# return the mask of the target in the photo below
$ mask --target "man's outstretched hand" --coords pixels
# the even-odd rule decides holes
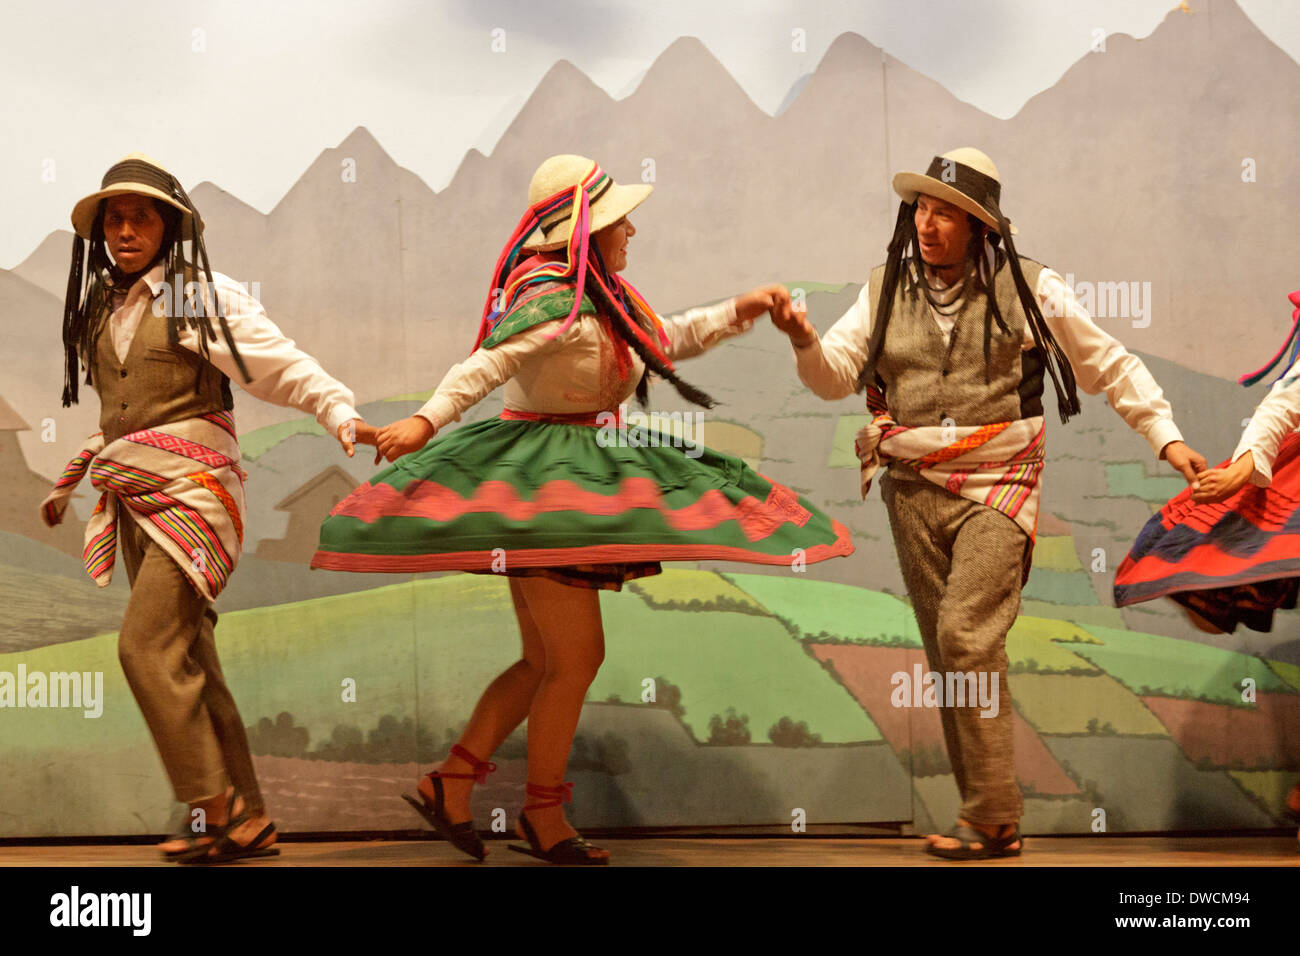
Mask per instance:
[[[338,429],[337,437],[342,448],[349,457],[353,457],[355,444],[375,445],[377,432],[374,427],[369,425],[362,419],[356,418],[343,422]]]

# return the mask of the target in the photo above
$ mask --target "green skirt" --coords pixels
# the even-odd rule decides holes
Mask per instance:
[[[542,574],[584,587],[616,587],[629,578],[656,573],[662,560],[720,560],[799,567],[854,552],[847,529],[789,489],[754,472],[743,461],[696,444],[683,447],[670,435],[650,430],[620,432],[625,441],[610,440],[614,432],[589,425],[499,418],[461,426],[381,471],[339,503],[324,522],[312,567],[359,572],[413,572],[453,570],[514,575]]]

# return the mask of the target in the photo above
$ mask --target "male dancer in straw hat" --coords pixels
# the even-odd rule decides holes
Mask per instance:
[[[801,380],[820,397],[833,401],[865,388],[873,420],[857,437],[864,498],[877,468],[887,466],[882,488],[899,560],[932,671],[944,676],[941,720],[962,803],[957,825],[949,834],[929,837],[927,851],[952,860],[1019,855],[1022,801],[1015,777],[1005,641],[1020,607],[1020,593],[1031,562],[1045,434],[1042,397],[1045,373],[1052,381],[1063,422],[1079,411],[1076,382],[1089,394],[1104,392],[1116,412],[1191,483],[1206,461],[1184,443],[1161,390],[1141,361],[1095,325],[1057,273],[1017,254],[1011,237],[1017,232],[1000,210],[1000,180],[991,159],[976,149],[962,148],[934,158],[926,174],[899,173],[892,184],[902,200],[886,263],[874,269],[855,303],[821,339],[802,311],[779,309],[773,320],[791,339]],[[997,706],[978,706],[975,687],[991,688]]]
[[[244,389],[261,399],[311,412],[351,456],[355,441],[373,440],[373,430],[356,415],[353,394],[286,338],[242,287],[209,267],[200,216],[176,178],[147,156],[132,153],[107,170],[100,189],[77,203],[71,217],[76,232],[64,314],[65,374],[63,405],[78,402],[79,364],[101,399],[100,428],[66,470],[41,508],[48,525],[60,522],[75,487],[87,470],[102,496],[87,528],[86,566],[101,587],[109,583],[119,537],[132,591],[119,636],[119,658],[154,739],[177,799],[191,805],[191,832],[161,845],[164,856],[183,862],[218,862],[277,853],[275,828],[265,814],[240,713],[224,680],[214,644],[214,602],[238,560],[243,536],[244,497],[229,378],[238,376]],[[190,242],[190,259],[183,257],[183,241]]]

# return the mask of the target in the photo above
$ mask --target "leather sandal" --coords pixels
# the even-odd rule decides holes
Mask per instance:
[[[529,783],[526,787],[526,796],[547,801],[525,805],[521,810],[520,823],[530,847],[526,848],[509,843],[509,849],[558,865],[575,865],[584,866],[607,865],[609,860],[608,854],[579,835],[559,841],[548,849],[543,850],[539,839],[526,814],[529,810],[549,809],[571,802],[572,782],[566,782],[557,787],[550,787]]]
[[[248,844],[240,844],[231,837],[228,831],[224,833],[212,844],[205,848],[208,852],[197,853],[178,861],[184,864],[201,865],[224,864],[247,858],[263,858],[281,855],[279,847],[274,845],[263,845],[266,840],[276,835],[276,827],[273,822],[266,825]]]
[[[451,754],[472,765],[473,770],[469,773],[453,773],[434,771],[427,774],[433,785],[435,796],[432,803],[422,791],[417,791],[418,800],[406,794],[401,795],[434,829],[440,837],[480,862],[486,857],[487,851],[473,824],[472,820],[453,824],[446,816],[442,779],[473,779],[481,784],[486,782],[487,775],[497,769],[495,763],[480,760],[457,743],[451,750]]]
[[[181,842],[185,844],[184,848],[179,850],[165,850],[161,851],[163,858],[174,862],[179,861],[188,856],[211,848],[215,842],[215,837],[206,832],[201,834],[191,833],[181,833],[172,835],[166,838],[162,843]]]
[[[1013,824],[1013,831],[1005,836],[989,836],[971,826],[959,824],[943,836],[960,841],[960,846],[953,848],[941,848],[933,844],[927,844],[926,852],[938,857],[951,860],[977,860],[1020,856],[1024,843],[1017,825]],[[982,844],[978,849],[974,848],[975,843]],[[1012,849],[1011,845],[1017,843],[1021,845]]]
[[[184,849],[173,851],[161,851],[163,858],[173,862],[184,862],[188,857],[201,855],[209,851],[228,830],[241,824],[247,819],[247,814],[243,812],[236,817],[234,810],[238,794],[233,789],[227,804],[226,823],[207,827],[202,833],[184,832],[170,836],[162,842],[183,841],[185,845]]]

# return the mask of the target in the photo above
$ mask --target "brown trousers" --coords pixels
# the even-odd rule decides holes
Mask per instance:
[[[217,616],[210,603],[197,593],[183,572],[122,507],[118,521],[119,540],[132,590],[119,636],[119,659],[154,740],[178,801],[193,803],[221,795],[232,782],[252,813],[264,809],[242,719],[224,679],[213,640]]]
[[[976,672],[998,676],[998,715],[984,718],[978,706],[939,708],[950,761],[962,799],[961,817],[971,823],[988,826],[1018,821],[1024,809],[1014,770],[1012,701],[1007,682],[1006,636],[1020,610],[1020,595],[1030,539],[1011,519],[987,506],[960,497],[919,476],[898,478],[895,465],[882,480],[882,494],[887,508],[898,557],[931,670],[942,674]]]

